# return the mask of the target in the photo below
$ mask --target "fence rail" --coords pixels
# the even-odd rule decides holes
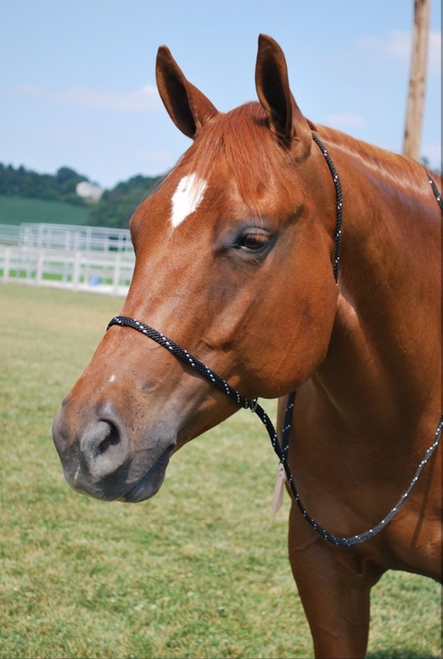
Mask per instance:
[[[121,251],[117,252],[108,251],[104,252],[72,250],[41,249],[0,245],[0,282],[14,282],[44,286],[50,286],[75,290],[85,290],[118,295],[126,295],[131,281],[135,262],[134,253]]]
[[[98,227],[41,223],[21,223],[19,230],[19,243],[21,247],[63,250],[127,252],[133,254],[133,247],[131,241],[129,229],[118,229]]]
[[[0,244],[5,245],[18,245],[19,243],[20,227],[15,225],[0,224]]]

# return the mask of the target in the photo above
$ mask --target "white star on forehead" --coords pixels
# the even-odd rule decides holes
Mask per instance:
[[[205,191],[207,187],[207,182],[203,179],[199,178],[197,174],[193,173],[183,177],[180,181],[171,199],[172,208],[171,223],[174,228],[186,219],[191,213],[195,212],[203,199]]]

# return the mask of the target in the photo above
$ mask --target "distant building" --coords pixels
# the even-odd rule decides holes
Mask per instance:
[[[86,181],[81,181],[76,186],[76,194],[84,199],[86,203],[91,204],[97,203],[100,199],[104,191],[104,190],[97,185]]]

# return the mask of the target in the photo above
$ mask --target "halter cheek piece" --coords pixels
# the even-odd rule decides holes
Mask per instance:
[[[338,537],[330,533],[311,517],[302,503],[294,482],[293,476],[288,463],[289,440],[295,397],[295,392],[288,395],[281,445],[274,427],[266,412],[258,403],[258,399],[247,399],[231,386],[221,377],[184,349],[155,329],[137,320],[124,316],[116,316],[110,322],[107,329],[114,325],[129,327],[138,331],[161,345],[232,399],[237,405],[256,413],[268,431],[272,446],[279,459],[292,494],[301,512],[308,522],[324,539],[333,544],[347,547],[364,542],[378,534],[388,524],[401,508],[410,494],[422,471],[437,447],[442,433],[443,423],[443,413],[439,421],[433,442],[420,463],[408,488],[395,506],[376,526],[360,534],[348,537]],[[342,214],[342,194],[339,176],[325,147],[313,132],[312,136],[323,154],[333,178],[336,192],[336,215],[335,246],[333,260],[333,270],[336,283],[338,282],[341,236]],[[428,175],[429,182],[443,214],[443,204],[441,196],[432,178]]]

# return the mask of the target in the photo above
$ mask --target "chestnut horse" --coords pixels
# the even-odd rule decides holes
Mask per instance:
[[[158,89],[171,119],[194,142],[159,187],[137,210],[129,223],[137,259],[134,276],[121,316],[113,320],[86,370],[65,400],[52,429],[67,481],[75,490],[104,500],[141,501],[154,495],[162,484],[169,458],[179,447],[232,415],[243,404],[254,409],[256,397],[280,398],[280,429],[288,393],[298,392],[287,413],[284,450],[277,446],[291,486],[289,552],[292,569],[312,632],[316,657],[363,657],[367,647],[371,588],[387,569],[405,570],[441,580],[440,414],[440,214],[437,188],[423,165],[306,120],[290,92],[285,57],[275,40],[261,35],[256,66],[257,101],[223,114],[185,77],[166,47],[159,48],[156,68]]]

